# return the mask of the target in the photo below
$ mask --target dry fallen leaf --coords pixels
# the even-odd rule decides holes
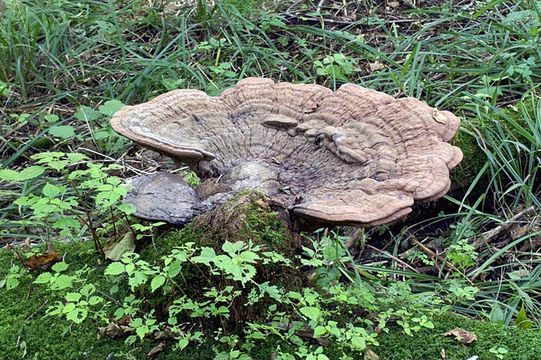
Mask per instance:
[[[382,63],[378,61],[374,61],[376,62],[370,63],[368,65],[370,72],[371,73],[385,68],[385,65]]]
[[[364,354],[364,360],[380,360],[380,359],[379,355],[369,348],[366,348]]]
[[[128,232],[117,242],[112,241],[108,243],[104,246],[104,251],[106,258],[111,260],[116,261],[120,260],[124,253],[133,252],[135,249],[134,237],[132,233]]]
[[[164,350],[166,346],[166,343],[164,342],[160,342],[160,343],[148,352],[147,357],[152,357],[156,355]]]
[[[119,321],[114,321],[110,322],[107,326],[98,328],[99,338],[102,338],[106,336],[113,338],[119,337],[128,334],[133,333],[134,329],[129,327],[128,325],[131,321],[131,317],[125,316],[118,320]]]
[[[55,262],[59,261],[62,257],[60,253],[56,252],[49,252],[49,253],[38,255],[33,255],[28,258],[24,263],[25,267],[31,270],[41,269],[46,270],[52,266]]]
[[[457,328],[454,329],[447,332],[442,335],[447,336],[454,336],[456,340],[463,344],[470,344],[477,340],[477,336],[473,333],[457,327]]]

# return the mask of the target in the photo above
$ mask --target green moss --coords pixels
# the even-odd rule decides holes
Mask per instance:
[[[475,355],[479,356],[479,360],[497,359],[490,351],[491,348],[506,347],[509,352],[504,356],[504,360],[517,359],[523,360],[530,359],[540,359],[539,350],[541,346],[541,333],[539,332],[508,327],[482,321],[472,320],[459,316],[449,314],[436,319],[434,329],[427,329],[415,334],[411,337],[405,335],[396,328],[389,333],[380,337],[380,346],[373,349],[383,360],[393,360],[442,359],[442,349],[445,353],[445,359],[452,360],[465,360]],[[442,334],[457,327],[472,332],[476,335],[478,340],[469,345],[463,345],[452,337],[444,336]]]
[[[0,289],[0,352],[2,359],[19,359],[24,358],[47,359],[80,359],[84,358],[103,359],[110,353],[125,350],[123,343],[109,339],[98,341],[96,337],[98,324],[88,321],[79,326],[74,326],[69,323],[58,318],[45,318],[46,309],[56,301],[60,299],[60,294],[49,291],[42,286],[31,283],[37,274],[32,274],[24,278],[19,287],[11,290]],[[70,264],[71,271],[79,269],[86,265],[95,266],[95,261],[91,251],[91,244],[72,244],[65,246],[59,246],[58,250],[66,254],[65,261]],[[0,251],[0,279],[4,276],[7,269],[16,261],[12,253],[7,251]],[[97,271],[91,277],[94,281],[101,282],[104,286],[107,280],[97,274],[101,273]]]
[[[472,183],[479,173],[486,162],[486,156],[478,144],[476,139],[471,135],[463,131],[459,131],[453,140],[453,144],[461,149],[464,155],[462,162],[457,167],[452,170],[450,175],[453,186],[462,189],[467,188]]]
[[[33,273],[23,278],[20,286],[11,290],[0,289],[0,359],[21,359],[26,352],[26,359],[104,359],[110,354],[115,354],[115,358],[127,353],[138,359],[145,358],[147,353],[159,343],[150,340],[129,347],[125,345],[123,339],[97,338],[97,327],[104,325],[88,320],[80,325],[74,325],[57,317],[45,318],[46,308],[61,298],[61,294],[52,292],[32,283],[37,274]],[[380,346],[372,349],[383,359],[441,359],[441,350],[445,349],[446,359],[466,359],[477,354],[480,360],[495,358],[489,351],[493,347],[504,346],[510,351],[503,359],[538,359],[538,350],[541,346],[541,333],[505,327],[452,315],[447,315],[435,320],[435,329],[422,331],[411,337],[406,336],[397,329],[392,329],[389,334],[380,334]],[[100,289],[109,289],[112,284],[103,275],[103,266],[98,266],[90,243],[58,245],[57,249],[66,254],[65,261],[70,264],[70,272],[87,266],[96,270],[91,273],[88,281],[93,283]],[[214,359],[214,348],[220,346],[212,340],[200,346],[191,346],[186,350],[181,352],[172,350],[172,343],[154,359]],[[460,327],[476,334],[478,339],[473,345],[462,345],[454,339],[441,334],[456,327]],[[270,337],[267,342],[253,350],[253,359],[267,359],[278,344]],[[178,236],[181,230],[158,240],[155,245],[155,252],[163,254],[179,240]],[[0,279],[16,260],[11,252],[0,250]],[[151,254],[148,249],[142,254],[146,258]],[[282,349],[288,348],[288,344],[281,344]],[[122,298],[122,293],[114,296]],[[332,360],[340,357],[330,356]]]
[[[271,209],[268,199],[257,193],[241,193],[226,203],[197,217],[188,225],[180,231],[173,232],[164,238],[163,246],[167,248],[184,243],[193,242],[202,246],[209,246],[218,250],[225,241],[237,241],[250,242],[286,254],[294,254],[295,243],[285,220],[280,218],[279,214]]]

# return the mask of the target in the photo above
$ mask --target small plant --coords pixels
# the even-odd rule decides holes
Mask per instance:
[[[505,347],[501,346],[495,347],[497,346],[490,348],[489,351],[492,354],[494,354],[495,358],[500,359],[500,360],[505,358],[509,352],[509,350]]]
[[[5,288],[6,290],[10,290],[18,287],[23,278],[28,277],[28,271],[24,268],[15,264],[9,268],[8,272],[3,279],[0,280],[0,289]]]
[[[10,93],[9,88],[9,84],[5,82],[1,81],[0,82],[0,96],[2,96],[7,97]]]
[[[79,153],[46,152],[33,155],[32,158],[37,165],[31,166],[21,171],[6,169],[0,170],[0,180],[23,182],[33,179],[41,178],[45,183],[40,190],[21,196],[13,204],[30,209],[29,220],[45,227],[46,241],[51,240],[51,232],[57,232],[62,238],[77,239],[85,228],[89,230],[97,252],[103,255],[103,249],[98,234],[99,226],[106,226],[107,222],[98,225],[95,220],[101,216],[109,217],[113,225],[133,212],[133,208],[126,204],[122,204],[122,200],[127,191],[125,186],[118,177],[109,174],[120,167],[115,164],[106,165],[91,163],[85,155]],[[116,226],[112,234],[116,239],[119,235]],[[44,177],[45,174],[60,176],[58,177]],[[59,179],[66,179],[64,183]]]
[[[459,241],[449,246],[447,254],[447,259],[459,270],[463,271],[475,265],[475,261],[477,260],[478,254],[473,246],[466,240],[459,240]]]
[[[343,82],[348,81],[348,77],[355,72],[355,68],[357,64],[356,60],[350,57],[344,55],[340,53],[332,55],[327,55],[322,61],[318,60],[314,62],[314,67],[315,65],[317,75],[326,77]]]

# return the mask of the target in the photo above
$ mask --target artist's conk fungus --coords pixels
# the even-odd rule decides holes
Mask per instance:
[[[459,128],[460,120],[450,112],[437,110],[414,98],[394,98],[386,94],[347,83],[334,92],[319,85],[280,83],[261,78],[247,78],[215,98],[196,90],[174,90],[143,104],[123,107],[111,120],[113,128],[121,134],[143,145],[185,162],[201,177],[221,184],[220,190],[205,195],[189,193],[188,200],[180,196],[173,177],[164,175],[164,186],[156,186],[156,175],[148,183],[166,199],[170,190],[171,204],[136,205],[142,216],[176,222],[167,213],[175,213],[169,208],[182,201],[188,202],[191,214],[220,203],[232,195],[247,189],[258,190],[268,195],[295,215],[312,221],[367,226],[389,223],[408,214],[415,201],[432,200],[443,196],[450,187],[449,171],[463,159],[460,149],[448,143]],[[165,208],[155,212],[158,205]],[[146,193],[143,188],[135,192]]]

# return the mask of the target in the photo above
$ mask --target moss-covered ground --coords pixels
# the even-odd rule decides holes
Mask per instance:
[[[97,326],[104,326],[89,319],[80,325],[74,325],[57,317],[45,317],[46,309],[59,299],[60,294],[47,289],[43,286],[32,283],[38,273],[33,273],[21,279],[21,284],[13,290],[0,289],[0,359],[104,359],[125,358],[144,359],[149,351],[159,343],[155,341],[149,341],[132,346],[125,345],[123,339],[98,338]],[[475,355],[481,359],[496,359],[495,355],[489,351],[499,347],[507,348],[508,352],[503,359],[538,359],[541,346],[541,332],[512,328],[477,320],[472,320],[450,314],[435,320],[435,328],[431,330],[424,330],[411,337],[391,328],[390,334],[382,334],[380,338],[380,346],[372,349],[383,359],[441,359],[443,351],[447,359],[463,360]],[[99,288],[106,289],[112,285],[103,274],[103,266],[98,265],[90,243],[76,243],[67,245],[57,245],[57,249],[63,252],[72,272],[87,266],[95,269],[88,278]],[[158,359],[213,359],[212,344],[207,343],[203,346],[190,348],[181,353],[172,351],[171,346],[154,358]],[[443,333],[457,327],[476,333],[478,340],[471,345],[463,345],[450,337],[443,337]],[[172,246],[172,241],[178,241],[180,232],[155,242],[155,247],[150,247],[142,253],[144,258],[150,259],[158,253]],[[0,254],[0,274],[2,278],[11,264],[18,261],[10,251],[2,250]],[[268,359],[274,344],[267,344],[268,346],[257,349],[253,359]]]

